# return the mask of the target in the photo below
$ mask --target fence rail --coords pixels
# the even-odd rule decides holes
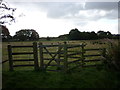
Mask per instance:
[[[22,67],[33,66],[35,70],[39,70],[56,71],[62,71],[66,72],[75,68],[80,67],[95,66],[97,65],[88,65],[84,63],[91,62],[95,62],[102,61],[99,59],[92,59],[90,60],[85,58],[90,57],[105,56],[105,49],[101,48],[93,49],[85,49],[85,45],[84,44],[76,45],[68,45],[65,41],[64,44],[52,45],[43,45],[42,43],[36,44],[38,43],[34,42],[33,45],[29,46],[14,46],[8,45],[8,50],[9,66],[9,70],[12,71],[13,71],[15,67]],[[17,55],[21,55],[22,58],[22,55],[33,55],[33,58],[21,59],[15,59],[12,57]],[[32,52],[30,51],[24,52],[24,51],[20,52],[13,52],[13,48],[24,48],[24,50],[26,51],[25,49],[28,48],[32,48]],[[100,51],[101,49],[102,53],[100,54],[98,54],[86,55],[86,52],[96,51]],[[23,64],[19,65],[13,64],[16,62],[33,62],[33,64]],[[51,69],[48,67],[55,67],[58,69]],[[75,66],[70,67],[70,65],[73,65],[71,64],[75,64]],[[77,48],[77,50],[75,50],[73,49]],[[56,47],[58,48],[55,48]],[[53,49],[50,49],[51,48]]]

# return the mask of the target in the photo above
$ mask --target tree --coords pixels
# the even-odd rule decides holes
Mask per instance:
[[[0,25],[1,29],[0,27],[0,31],[3,31],[0,33],[2,37],[3,42],[4,41],[6,41],[11,38],[12,38],[12,37],[9,32],[8,28],[6,26]]]
[[[70,31],[68,36],[70,40],[79,40],[80,38],[80,31],[76,28],[74,29],[73,29]]]
[[[101,31],[101,30],[97,32],[97,34],[100,39],[107,38],[111,39],[113,35],[108,31],[107,32],[103,31]]]
[[[107,34],[107,38],[112,39],[113,35],[108,31],[106,32]]]
[[[48,35],[46,39],[46,40],[50,41],[51,39]]]
[[[17,32],[16,33],[13,37],[15,39],[19,40],[19,41],[32,40],[38,40],[39,39],[39,35],[35,30],[31,29],[23,29]]]
[[[90,39],[95,40],[93,39],[98,39],[98,36],[93,30],[90,34]]]
[[[97,36],[98,34],[99,39],[107,38],[107,33],[103,31],[101,31],[101,30],[97,32]]]
[[[3,41],[5,41],[11,38],[12,38],[10,34],[8,29],[7,28],[5,24],[11,24],[11,22],[15,21],[15,17],[13,16],[16,9],[17,8],[10,8],[7,3],[2,0],[0,0],[0,30],[3,32],[0,32],[0,34],[2,38]]]
[[[0,2],[0,25],[3,25],[7,23],[11,24],[11,22],[15,21],[14,13],[16,9],[17,8],[10,8],[7,3],[2,0]]]

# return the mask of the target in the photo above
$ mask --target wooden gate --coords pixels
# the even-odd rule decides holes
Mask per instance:
[[[39,47],[40,59],[40,67],[42,70],[53,71],[62,71],[67,72],[68,70],[78,67],[82,65],[83,57],[84,59],[83,55],[84,53],[83,49],[85,45],[84,44],[78,45],[68,45],[65,41],[63,45],[60,44],[56,45],[42,45],[42,43],[39,43]],[[70,66],[68,65],[73,64],[74,62],[75,66],[72,66],[72,68],[70,68]],[[77,48],[77,51],[74,50],[74,48]],[[75,57],[75,55],[77,56],[79,57]],[[53,68],[53,66],[55,67],[57,68]],[[52,69],[49,68],[51,67]]]
[[[38,62],[38,56],[37,47],[37,43],[35,42],[34,41],[33,45],[28,45],[30,46],[26,45],[28,46],[16,46],[8,45],[8,51],[9,65],[9,70],[12,71],[13,71],[15,67],[26,67],[30,66],[34,67],[35,70],[38,70],[39,69]],[[28,50],[26,51],[27,48],[32,49],[32,50],[28,52]],[[29,58],[30,54],[32,57],[33,58]],[[25,58],[23,58],[23,55],[25,55]],[[18,58],[16,59],[15,57],[19,57],[19,60]],[[27,62],[32,62],[32,64],[31,64]],[[19,50],[14,50],[14,49],[18,49]],[[25,63],[22,63],[23,62]]]
[[[54,71],[61,71],[63,69],[63,65],[64,64],[60,63],[64,61],[65,60],[60,58],[63,53],[64,55],[63,49],[64,49],[63,45],[58,44],[60,45],[42,45],[42,43],[39,43],[39,47],[40,59],[40,68],[41,70]],[[51,66],[55,68],[50,69]]]

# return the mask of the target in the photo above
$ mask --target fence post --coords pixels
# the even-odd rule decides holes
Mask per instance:
[[[9,70],[12,71],[13,71],[13,66],[12,53],[12,49],[11,45],[8,45],[8,54],[9,66]]]
[[[68,68],[67,59],[68,59],[67,56],[67,44],[68,43],[64,42],[64,72],[66,73]]]
[[[43,56],[43,50],[42,43],[39,43],[39,49],[40,61],[40,69],[43,70],[44,69],[44,65]]]
[[[82,55],[81,53],[82,57],[82,68],[84,65],[84,59],[85,59],[84,55],[85,51],[84,48],[85,44],[84,46],[83,42],[81,47],[82,49]]]
[[[61,52],[60,52],[62,47],[61,46],[59,42],[58,45],[58,61],[57,59],[58,68],[60,66],[60,62]]]
[[[106,57],[106,48],[103,48],[102,55],[104,57]]]
[[[37,46],[37,42],[33,42],[33,47],[34,59],[34,63],[35,67],[34,65],[36,72],[39,68],[38,61],[38,51]]]

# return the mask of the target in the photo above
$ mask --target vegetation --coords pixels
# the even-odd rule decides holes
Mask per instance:
[[[13,37],[10,35],[10,33],[6,26],[0,25],[1,29],[0,29],[2,32],[1,32],[2,39],[3,41],[7,41]],[[2,30],[1,29],[2,29]]]
[[[33,40],[38,40],[39,39],[39,35],[35,30],[31,29],[26,29],[18,31],[17,31],[15,35],[13,37],[16,41],[20,41]]]
[[[7,24],[11,24],[11,22],[15,22],[14,11],[15,13],[16,8],[10,8],[9,6],[5,1],[1,0],[0,1],[0,13],[1,11],[0,16],[0,25],[5,25],[7,22]],[[7,13],[6,14],[6,12],[7,12]]]
[[[112,40],[105,40],[108,42],[108,46],[106,54],[106,59],[105,63],[108,67],[108,68],[120,71],[120,41],[116,42]]]
[[[102,70],[98,70],[95,68],[88,68],[80,69],[80,68],[77,70],[75,70],[70,73],[64,74],[65,73],[53,72],[44,72],[26,71],[21,71],[7,72],[3,72],[3,89],[6,88],[15,88],[13,89],[22,88],[20,89],[25,88],[119,88],[120,80],[120,78],[118,77],[120,74],[119,72],[113,72],[115,73],[108,71]]]

